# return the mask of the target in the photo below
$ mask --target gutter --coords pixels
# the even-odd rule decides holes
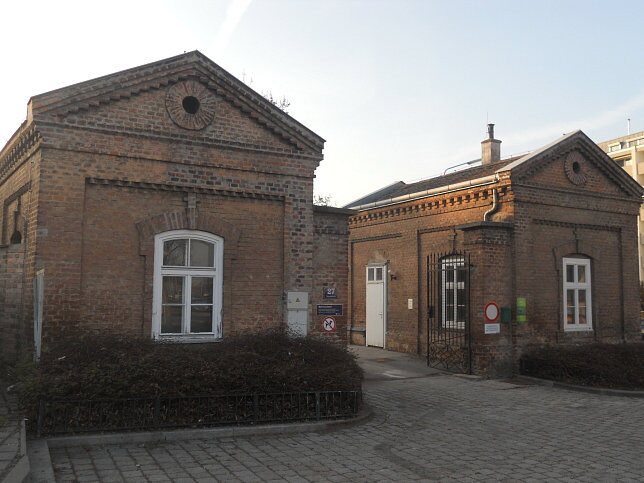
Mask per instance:
[[[398,204],[418,199],[432,195],[442,194],[460,190],[467,188],[476,187],[492,184],[499,180],[497,174],[491,175],[462,182],[404,195],[393,198],[382,200],[348,208],[358,211],[362,211],[374,208]]]
[[[490,216],[498,211],[499,207],[498,200],[498,193],[496,188],[494,188],[493,191],[493,201],[492,208],[484,213],[484,217],[483,220],[485,221],[489,221]]]

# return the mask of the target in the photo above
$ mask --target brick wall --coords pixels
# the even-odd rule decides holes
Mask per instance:
[[[35,270],[45,269],[44,339],[53,338],[64,327],[82,327],[97,330],[113,330],[139,336],[151,335],[154,236],[162,231],[182,229],[207,231],[224,238],[223,331],[225,335],[286,326],[285,295],[287,291],[319,292],[321,284],[334,282],[341,286],[346,267],[346,226],[346,215],[327,213],[313,217],[313,174],[322,157],[323,140],[197,54],[193,53],[163,62],[73,86],[32,98],[24,131],[36,132],[37,141],[18,158],[4,149],[0,161],[0,175],[6,173],[0,186],[0,204],[28,180],[31,184],[23,206],[29,206],[26,250],[27,290]],[[183,127],[173,117],[167,103],[168,93],[176,83],[192,82],[204,88],[213,119],[198,126]],[[343,341],[344,332],[340,329],[333,336]],[[85,104],[77,99],[93,96]],[[24,313],[31,310],[25,301]],[[317,325],[310,313],[311,326]]]
[[[386,348],[426,355],[427,293],[426,259],[428,255],[463,251],[471,256],[471,325],[473,368],[476,373],[494,375],[511,373],[523,348],[532,344],[635,341],[639,338],[639,303],[637,261],[637,219],[639,199],[620,177],[602,165],[605,160],[585,144],[573,141],[544,156],[542,160],[499,174],[496,184],[436,195],[422,199],[364,211],[350,218],[350,325],[355,328],[350,342],[364,344],[365,311],[365,266],[369,263],[387,263],[388,270],[395,275],[388,283]],[[571,255],[590,258],[592,271],[593,332],[563,331],[563,257]],[[484,307],[489,301],[512,309],[512,323],[501,325],[499,334],[485,334]],[[576,150],[584,154],[579,160],[585,181],[574,185],[565,168],[569,154]],[[516,297],[525,297],[527,301],[527,323],[516,323]],[[499,209],[491,217],[491,222],[483,222],[483,214],[491,208],[493,188],[499,193]],[[408,299],[414,300],[414,309],[408,309]]]
[[[11,363],[16,361],[20,348],[26,343],[22,325],[23,319],[23,305],[25,297],[24,268],[24,262],[25,248],[23,243],[0,247],[0,332],[2,336],[0,340],[0,362]]]
[[[314,223],[313,267],[312,306],[312,322],[311,333],[345,345],[347,341],[348,289],[348,262],[347,255],[348,233],[348,217],[353,211],[323,206],[314,206]],[[324,329],[323,322],[326,317],[317,315],[316,304],[339,304],[343,306],[343,315],[333,317],[336,322],[335,330],[330,331]],[[324,290],[330,287],[334,288],[336,298],[324,298]]]

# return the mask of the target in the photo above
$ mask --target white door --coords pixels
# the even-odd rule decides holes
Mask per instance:
[[[371,265],[367,267],[366,278],[366,346],[384,347],[384,340],[386,320],[386,265]]]

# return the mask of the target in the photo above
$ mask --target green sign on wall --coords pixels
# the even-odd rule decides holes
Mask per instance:
[[[522,297],[518,297],[520,298],[517,298],[517,323],[526,323],[527,320],[526,315],[526,298]]]

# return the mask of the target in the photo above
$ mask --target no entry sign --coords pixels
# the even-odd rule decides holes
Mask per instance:
[[[485,315],[486,321],[491,322],[496,322],[498,319],[500,314],[500,310],[498,305],[494,302],[489,302],[485,307]]]

